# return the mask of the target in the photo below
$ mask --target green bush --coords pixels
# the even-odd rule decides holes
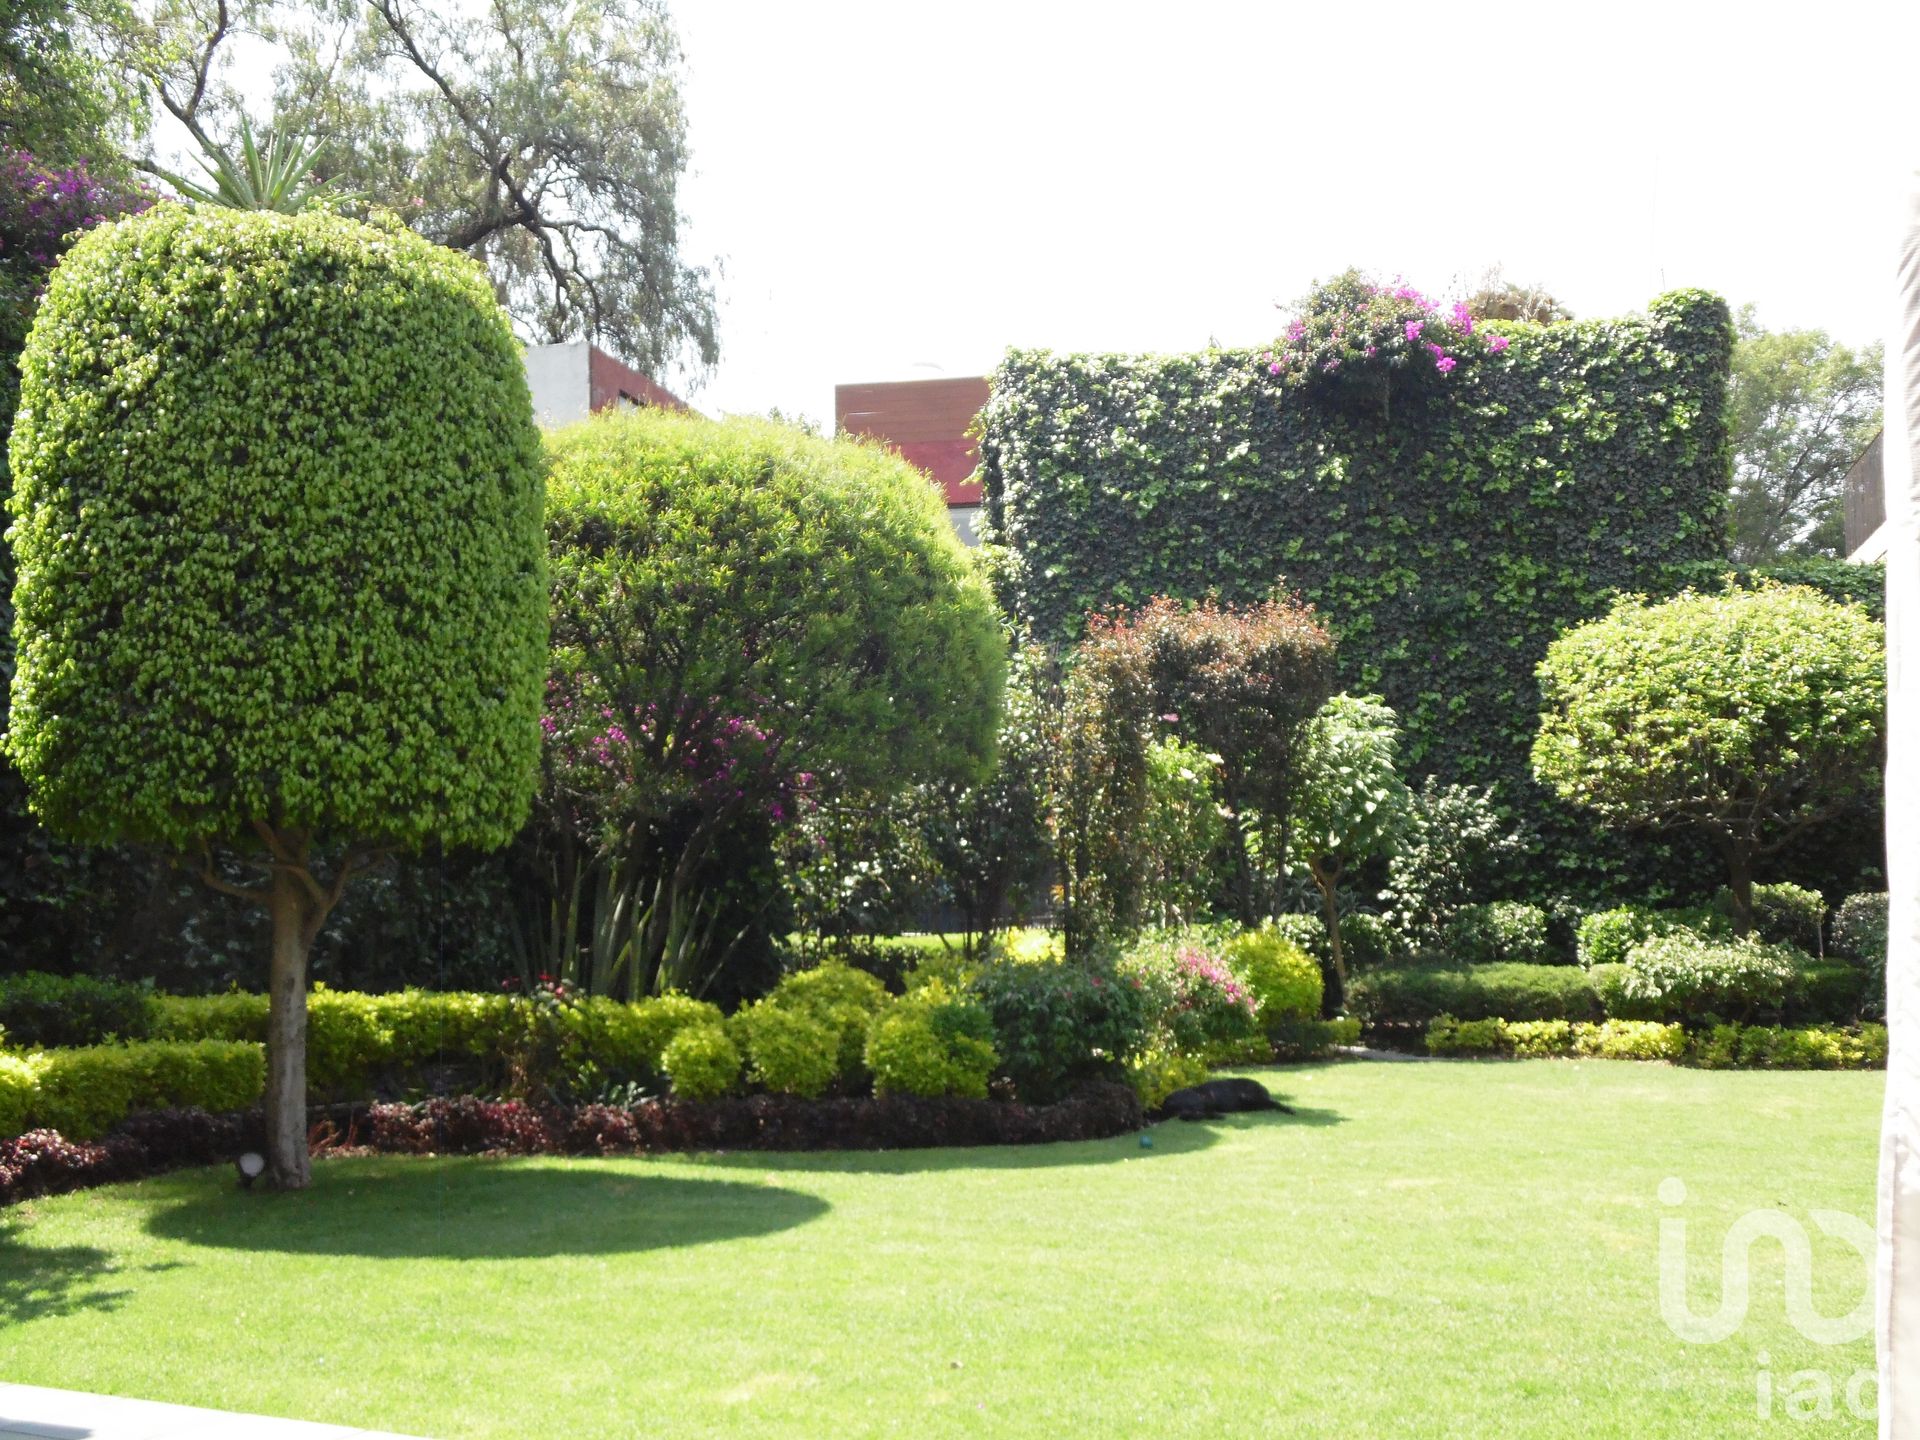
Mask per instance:
[[[695,1100],[719,1098],[735,1091],[739,1084],[742,1061],[740,1051],[723,1024],[699,1023],[684,1027],[669,1041],[662,1056],[662,1069],[670,1080],[675,1096]]]
[[[1509,1055],[1519,1058],[1569,1057],[1626,1060],[1678,1060],[1686,1051],[1686,1036],[1680,1025],[1614,1020],[1598,1023],[1552,1020],[1528,1022],[1499,1019],[1464,1021],[1442,1015],[1429,1026],[1426,1039],[1429,1053],[1440,1055]]]
[[[1125,1077],[1138,1096],[1143,1110],[1150,1112],[1159,1108],[1168,1096],[1177,1090],[1205,1081],[1211,1073],[1208,1060],[1193,1054],[1157,1047],[1142,1052],[1128,1060]]]
[[[244,1109],[258,1103],[265,1082],[263,1050],[256,1044],[208,1040],[188,1043],[144,1042],[49,1051],[32,1057],[37,1087],[27,1108],[27,1125],[54,1129],[71,1139],[94,1139],[134,1111],[191,1106],[217,1113]]]
[[[1361,1039],[1361,1021],[1356,1017],[1342,1016],[1327,1020],[1316,1017],[1283,1019],[1269,1029],[1268,1038],[1273,1060],[1296,1061],[1322,1058],[1338,1047],[1352,1047]]]
[[[1443,1013],[1464,1020],[1499,1018],[1518,1020],[1598,1020],[1603,1018],[1599,998],[1587,973],[1576,967],[1498,963],[1469,967],[1415,966],[1377,971],[1354,978],[1351,1011],[1370,1025],[1425,1025]]]
[[[937,982],[921,987],[874,1019],[866,1047],[864,1061],[873,1074],[875,1093],[986,1098],[988,1080],[998,1060],[990,1016],[981,1005]]]
[[[1601,911],[1589,912],[1578,924],[1576,946],[1579,963],[1588,968],[1624,965],[1631,950],[1656,933],[1657,924],[1652,909],[1636,905],[1624,905]]]
[[[1787,1069],[1884,1069],[1888,1052],[1888,1032],[1883,1025],[1863,1025],[1856,1030],[1720,1025],[1695,1037],[1687,1050],[1687,1062],[1708,1069],[1743,1067]]]
[[[1152,933],[1135,940],[1118,962],[1117,973],[1122,982],[1137,987],[1147,1000],[1156,1046],[1178,1052],[1202,1054],[1259,1038],[1257,998],[1226,956],[1228,947],[1220,941],[1215,930],[1194,929]]]
[[[32,972],[0,977],[0,1034],[15,1048],[90,1046],[112,1039],[127,1041],[145,1039],[153,1032],[154,1002],[151,990],[143,986],[85,975],[61,976]]]
[[[1323,964],[1331,960],[1327,933],[1323,919],[1316,915],[1290,913],[1275,916],[1264,922],[1262,928],[1269,929],[1282,938],[1297,946]]]
[[[1361,969],[1388,965],[1403,957],[1405,946],[1400,934],[1386,917],[1372,913],[1355,911],[1341,914],[1339,922],[1345,959],[1349,965]]]
[[[1803,964],[1789,987],[1784,1014],[1785,1021],[1792,1025],[1850,1025],[1859,1019],[1869,999],[1865,976],[1853,966],[1842,964]]]
[[[1682,823],[1719,842],[1740,930],[1745,934],[1753,917],[1751,882],[1757,863],[1808,826],[1835,817],[1879,787],[1885,711],[1884,627],[1859,607],[1835,604],[1811,589],[1771,585],[1719,594],[1687,593],[1657,604],[1635,594],[1618,597],[1608,614],[1572,628],[1552,643],[1537,672],[1545,706],[1531,758],[1538,778],[1563,800],[1586,807],[1620,829]]]
[[[1658,297],[1643,316],[1539,327],[1499,324],[1512,343],[1500,354],[1470,358],[1419,402],[1383,413],[1298,394],[1268,373],[1264,349],[1149,357],[1013,351],[997,369],[981,424],[986,534],[1005,548],[1001,590],[1012,613],[1045,640],[1074,636],[1087,612],[1157,594],[1253,599],[1282,576],[1321,608],[1341,636],[1341,685],[1381,689],[1401,718],[1409,760],[1447,781],[1499,782],[1502,800],[1524,811],[1544,842],[1531,867],[1560,886],[1570,864],[1596,874],[1629,854],[1541,796],[1527,769],[1537,717],[1515,699],[1534,692],[1533,668],[1554,636],[1616,590],[1661,590],[1690,563],[1724,560],[1728,448],[1725,402],[1734,334],[1725,302],[1696,291]]]
[[[1469,964],[1512,963],[1533,965],[1555,963],[1559,958],[1550,950],[1548,912],[1536,905],[1505,901],[1463,906],[1456,910],[1445,931],[1444,945],[1447,955],[1456,962]]]
[[[875,1016],[890,1002],[885,986],[871,974],[832,962],[784,976],[768,997],[772,1004],[807,1016],[828,1029],[837,1074],[851,1078],[862,1072],[868,1031]]]
[[[1285,1020],[1304,1020],[1318,1017],[1322,1003],[1324,980],[1319,963],[1297,944],[1285,937],[1279,929],[1270,927],[1238,933],[1227,944],[1227,958],[1246,983],[1256,1003],[1256,1022],[1269,1031]]]
[[[1836,912],[1833,927],[1833,953],[1866,969],[1872,974],[1883,975],[1888,941],[1888,897],[1886,892],[1857,894],[1847,897]]]
[[[1757,1011],[1779,1012],[1806,962],[1797,952],[1751,940],[1716,940],[1690,932],[1679,931],[1646,939],[1630,952],[1621,985],[1627,1000],[1656,1009],[1661,1018],[1745,1017]]]
[[[1753,935],[1762,942],[1792,946],[1813,956],[1823,952],[1827,905],[1819,892],[1793,883],[1752,885]],[[1731,891],[1723,887],[1714,898],[1714,905],[1732,921],[1737,917]]]
[[[838,1035],[830,1025],[806,1009],[783,1006],[770,997],[739,1010],[727,1026],[748,1063],[748,1079],[770,1091],[814,1098],[823,1093],[841,1071]]]
[[[0,1051],[0,1139],[9,1138],[23,1132],[27,1127],[27,1119],[38,1091],[38,1079],[41,1057],[14,1055]]]
[[[990,1015],[1002,1071],[1013,1083],[1021,1101],[1044,1103],[1061,1098],[1086,1080],[1119,1077],[1123,1063],[1149,1046],[1154,1017],[1142,987],[1122,980],[1111,964],[1091,960],[1054,963],[998,963],[987,965],[969,989]]]

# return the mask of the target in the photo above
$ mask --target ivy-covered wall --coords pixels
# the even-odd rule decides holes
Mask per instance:
[[[1511,343],[1464,359],[1451,375],[1392,395],[1390,412],[1361,390],[1352,401],[1277,380],[1256,351],[1139,357],[1012,351],[995,373],[981,424],[986,539],[996,546],[1003,600],[1044,639],[1072,638],[1088,611],[1165,594],[1252,599],[1283,581],[1315,603],[1339,634],[1343,685],[1385,695],[1406,724],[1405,755],[1415,773],[1498,786],[1502,799],[1532,822],[1544,842],[1528,884],[1583,894],[1645,888],[1649,877],[1630,849],[1563,807],[1532,782],[1527,758],[1540,707],[1534,669],[1554,635],[1597,612],[1616,590],[1675,590],[1724,556],[1730,449],[1724,410],[1733,337],[1727,304],[1712,294],[1684,290],[1658,297],[1643,316],[1545,326],[1489,323]]]

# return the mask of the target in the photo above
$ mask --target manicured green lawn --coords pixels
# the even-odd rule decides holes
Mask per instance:
[[[315,1189],[299,1197],[238,1193],[228,1172],[197,1172],[24,1206],[0,1227],[0,1378],[453,1437],[748,1436],[1869,1436],[1864,1420],[1791,1420],[1783,1404],[1791,1373],[1816,1368],[1844,1378],[1872,1363],[1871,1340],[1824,1349],[1785,1323],[1779,1246],[1758,1247],[1750,1320],[1723,1344],[1685,1345],[1661,1323],[1656,1253],[1663,1215],[1690,1221],[1694,1310],[1718,1303],[1721,1237],[1743,1211],[1837,1209],[1871,1220],[1880,1075],[1698,1072],[1624,1063],[1346,1064],[1261,1072],[1301,1113],[1159,1127],[1148,1151],[1135,1138],[1028,1150],[609,1161],[351,1160],[317,1165]],[[1816,1301],[1831,1316],[1859,1300],[1865,1268],[1845,1245],[1816,1234]],[[1761,1351],[1777,1395],[1770,1421],[1755,1414]],[[1677,1211],[1655,1194],[1670,1175],[1691,1192]]]

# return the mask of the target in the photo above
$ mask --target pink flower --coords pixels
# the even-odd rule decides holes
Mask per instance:
[[[1489,347],[1492,353],[1498,354],[1504,351],[1510,342],[1507,336],[1495,335],[1489,340]]]
[[[1436,360],[1436,368],[1443,374],[1449,373],[1456,365],[1456,360],[1452,357],[1443,355]]]
[[[1417,341],[1420,337],[1423,330],[1424,322],[1419,320],[1411,320],[1405,323],[1405,339],[1410,342]]]
[[[1452,315],[1455,325],[1466,335],[1471,335],[1473,328],[1473,319],[1469,310],[1464,302],[1455,302],[1452,308]]]

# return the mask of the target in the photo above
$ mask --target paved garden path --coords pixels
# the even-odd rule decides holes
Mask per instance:
[[[179,1440],[383,1440],[376,1432],[30,1386],[0,1383],[0,1440]]]

